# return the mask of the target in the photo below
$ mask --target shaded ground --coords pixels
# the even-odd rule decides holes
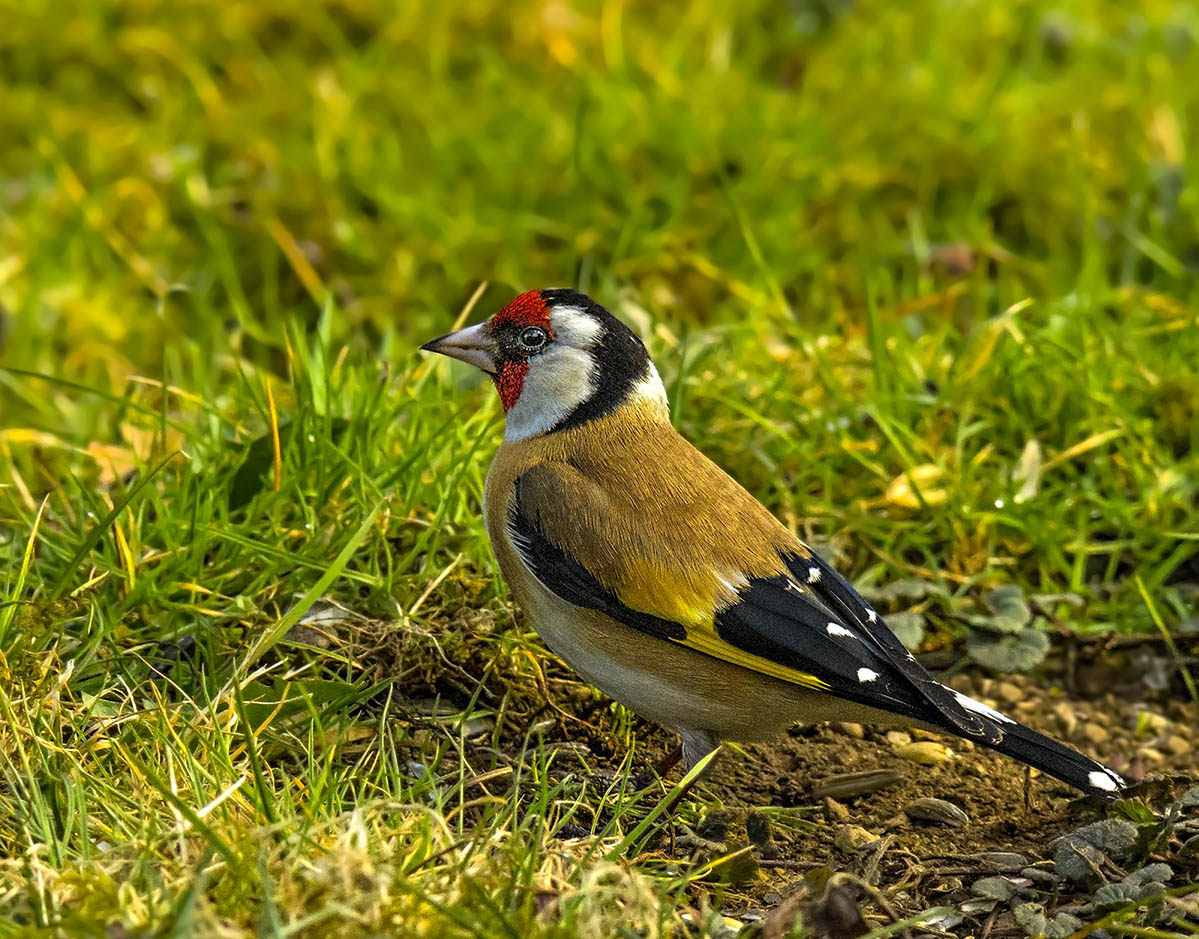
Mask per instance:
[[[708,789],[727,806],[728,829],[733,840],[763,842],[759,822],[747,819],[759,806],[812,806],[812,824],[788,829],[772,825],[769,847],[753,849],[765,862],[759,879],[726,897],[725,911],[762,916],[795,886],[799,869],[823,867],[852,871],[881,888],[902,916],[936,905],[966,906],[963,931],[982,925],[995,913],[988,931],[1019,930],[1001,903],[988,903],[970,891],[978,879],[1000,873],[1036,877],[1047,908],[1071,907],[1090,902],[1094,885],[1073,883],[1058,874],[1053,863],[1055,839],[1104,814],[1097,804],[1048,776],[1028,774],[1020,764],[961,740],[928,734],[877,730],[856,725],[825,725],[794,729],[774,746],[748,746],[745,759],[733,753],[719,764]],[[1135,776],[1171,779],[1154,793],[1159,804],[1165,791],[1181,792],[1199,781],[1199,762],[1193,749],[1194,711],[1179,702],[1136,702],[1111,695],[1089,701],[1051,694],[1032,681],[1018,676],[1002,682],[962,675],[952,684],[1014,713],[1035,728],[1051,734]],[[903,779],[878,791],[832,799],[820,793],[839,784],[836,776],[890,769]],[[966,821],[910,819],[904,809],[920,810],[925,799],[941,799],[965,811]],[[916,752],[908,744],[913,738],[937,742]],[[939,763],[913,763],[911,756],[927,757],[940,755]]]
[[[973,672],[955,675],[949,683],[1141,781],[1139,806],[1112,809],[1020,764],[957,738],[844,724],[796,727],[774,744],[727,749],[689,803],[685,801],[650,860],[708,863],[733,854],[695,889],[723,914],[729,927],[761,921],[766,935],[780,935],[799,910],[832,934],[852,935],[934,907],[947,907],[935,930],[978,935],[1068,935],[1120,907],[1121,896],[1135,908],[1135,888],[1119,883],[1141,867],[1173,889],[1199,882],[1199,837],[1182,851],[1181,844],[1199,834],[1199,797],[1185,809],[1180,829],[1162,828],[1159,814],[1199,780],[1196,706],[1175,696],[1177,686],[1151,690],[1142,667],[1130,667],[1128,652],[1089,653],[1068,669],[1058,660],[1058,677],[1077,689],[1070,695],[1049,679],[1012,676],[998,681]],[[545,742],[585,753],[605,768],[594,774],[597,783],[608,784],[621,756],[610,737],[573,720],[560,721]],[[1107,817],[1101,837],[1131,837],[1137,844],[1099,855],[1091,869],[1072,876],[1059,850],[1062,837]],[[579,693],[574,681],[551,679],[558,704],[595,727],[607,726],[606,703]],[[1199,922],[1199,909],[1179,899],[1144,915]],[[647,724],[638,724],[638,736],[668,751],[673,738]],[[1081,692],[1103,678],[1116,690],[1091,698]],[[1105,904],[1096,889],[1113,883]],[[1164,860],[1168,869],[1145,867]]]

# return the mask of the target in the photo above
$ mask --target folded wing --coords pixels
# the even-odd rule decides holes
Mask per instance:
[[[965,706],[955,693],[936,682],[916,661],[857,592],[825,562],[793,538],[769,551],[773,564],[763,565],[761,545],[747,546],[745,567],[731,571],[725,563],[705,570],[702,552],[671,550],[668,543],[652,558],[632,533],[621,529],[628,512],[615,512],[602,488],[567,468],[544,463],[518,477],[508,516],[509,533],[525,564],[546,588],[573,604],[602,613],[630,627],[783,680],[912,719],[953,728],[958,733],[992,745],[1003,737],[995,719]],[[697,585],[711,585],[697,610]],[[562,523],[564,501],[570,503],[569,524]],[[652,577],[654,590],[645,590],[645,578]]]

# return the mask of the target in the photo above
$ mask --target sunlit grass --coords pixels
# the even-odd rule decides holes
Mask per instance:
[[[909,579],[934,584],[941,599],[920,606],[935,644],[959,649],[985,589],[1012,582],[1031,594],[1078,594],[1058,611],[1065,629],[1155,634],[1195,614],[1199,418],[1198,17],[1188,4],[874,4],[660,5],[285,3],[186,3],[40,3],[6,11],[0,43],[0,463],[0,901],[7,930],[184,935],[612,935],[621,924],[648,936],[684,929],[716,935],[720,893],[639,830],[662,790],[638,796],[587,772],[616,753],[643,765],[636,724],[571,682],[505,601],[478,514],[482,483],[502,419],[485,379],[414,351],[459,318],[481,318],[522,288],[573,283],[625,317],[648,340],[685,433],[863,585]],[[611,746],[603,758],[559,752],[582,722]]]

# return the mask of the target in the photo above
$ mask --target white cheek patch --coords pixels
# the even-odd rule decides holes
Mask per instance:
[[[550,323],[554,338],[553,346],[567,346],[579,349],[589,349],[594,343],[602,328],[598,320],[575,307],[559,306],[550,310]]]
[[[531,357],[521,393],[507,414],[504,440],[509,441],[520,440],[546,432],[564,419],[596,392],[594,359],[589,351],[602,328],[598,321],[574,308],[562,307],[551,311],[550,318],[554,339],[544,352]]]
[[[594,394],[595,388],[592,372],[593,363],[589,354],[584,351],[555,345],[532,359],[519,396],[507,413],[504,439],[510,441],[523,439],[548,431]]]

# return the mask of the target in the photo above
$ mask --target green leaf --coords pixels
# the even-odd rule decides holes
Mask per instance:
[[[925,621],[923,615],[912,610],[908,610],[889,615],[886,619],[887,625],[909,651],[916,651],[922,643],[925,635]]]
[[[869,600],[877,604],[892,602],[898,600],[918,601],[931,596],[943,596],[947,593],[942,586],[933,582],[907,578],[902,578],[890,582],[881,587],[871,588],[863,588],[859,591]]]
[[[1002,634],[976,634],[967,640],[967,650],[971,657],[980,664],[998,671],[1009,672],[1026,671],[1035,667],[1043,661],[1049,650],[1050,642],[1047,634],[1034,630],[1024,630],[1018,633]]]
[[[1023,589],[1017,585],[1004,585],[990,591],[984,595],[983,602],[991,613],[990,623],[991,627],[1006,633],[1016,633],[1023,629],[1031,620],[1031,610],[1025,598]]]

